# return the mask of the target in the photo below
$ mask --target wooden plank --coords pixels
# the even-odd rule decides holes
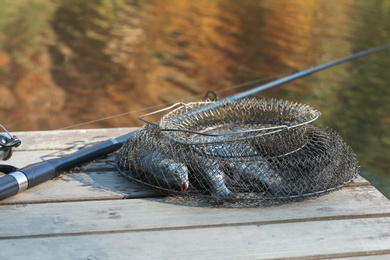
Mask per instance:
[[[26,151],[15,151],[12,157],[7,161],[4,163],[20,168],[24,167],[28,165],[36,163],[55,158],[59,158],[65,156],[74,152],[78,150],[77,147],[76,149],[62,150],[48,150]]]
[[[72,234],[97,233],[117,231],[155,230],[167,228],[194,228],[208,226],[220,226],[248,224],[258,224],[311,221],[316,220],[368,218],[377,217],[390,217],[390,201],[372,187],[357,187],[352,189],[347,188],[312,200],[298,202],[272,207],[245,208],[199,207],[180,205],[176,205],[161,199],[141,199],[82,202],[71,202],[38,204],[4,205],[0,206],[0,217],[1,221],[0,238],[11,236],[34,236],[59,234],[63,233]]]
[[[382,252],[375,252],[371,255],[359,256],[355,256],[354,257],[350,252],[349,257],[342,257],[336,258],[339,260],[345,260],[349,259],[349,260],[353,257],[353,260],[389,260],[390,258],[390,253]]]
[[[291,258],[309,258],[313,259],[360,256],[379,254],[390,254],[390,218],[371,218],[369,219],[356,219],[273,224],[218,227],[205,227],[194,229],[182,229],[162,230],[153,232],[147,231],[108,233],[93,235],[62,235],[51,237],[41,237],[17,239],[6,239],[0,240],[0,247],[8,250],[2,250],[2,259],[23,259],[27,257],[31,259],[266,259]]]
[[[65,150],[49,150],[27,151],[15,152],[12,158],[5,163],[15,166],[15,167],[22,168],[28,165],[33,164],[47,160],[55,158],[60,158],[70,154],[77,151],[79,149],[67,149]],[[84,170],[94,171],[98,171],[103,168],[110,167],[111,170],[115,170],[113,163],[115,160],[115,153],[102,157],[94,162],[90,162],[79,166]]]
[[[114,129],[103,129],[81,130],[48,131],[26,132],[18,132],[14,133],[22,140],[22,145],[19,147],[14,149],[14,155],[5,163],[18,167],[22,167],[34,163],[49,159],[61,157],[103,141],[131,132],[138,128],[116,128]]]
[[[149,197],[161,197],[162,195],[152,190],[145,189],[129,181],[125,178],[119,175],[119,173],[114,171],[108,171],[106,172],[70,173],[62,174],[58,178],[46,182],[9,198],[0,201],[0,205],[4,204],[29,203],[42,203],[51,202],[74,201],[104,200],[115,199]]]
[[[12,134],[17,136],[22,141],[22,145],[14,151],[35,150],[48,150],[55,149],[59,150],[68,148],[75,145],[82,146],[87,146],[126,134],[134,131],[139,128],[130,127],[128,128],[111,128],[89,129],[67,130],[45,131],[14,132]]]
[[[28,165],[33,164],[52,159],[56,158],[60,158],[75,152],[79,149],[66,149],[64,150],[49,150],[27,151],[15,152],[13,157],[6,162],[6,164],[16,166],[14,167],[22,168]],[[113,153],[98,159],[95,161],[87,163],[83,165],[80,165],[79,169],[89,171],[101,171],[104,169],[115,170],[115,164],[114,166],[115,158],[115,154],[117,153]]]
[[[67,201],[96,200],[130,198],[149,197],[161,197],[161,194],[149,189],[145,189],[134,183],[130,182],[117,172],[115,165],[115,154],[111,154],[95,162],[88,163],[60,175],[60,176],[7,199],[0,201],[0,204],[29,203],[34,203],[56,201]],[[7,162],[16,167],[23,167],[27,165],[49,159],[60,157],[64,154],[72,152],[74,150],[68,151],[47,150],[45,151],[21,151]]]
[[[98,172],[91,171],[67,173],[61,175],[57,178],[46,182],[9,198],[0,201],[0,205],[5,204],[54,202],[71,201],[119,199],[126,198],[142,198],[161,197],[161,194],[150,189],[144,188],[136,184],[129,181],[117,172],[105,170],[106,171]],[[368,195],[373,196],[369,191],[373,191],[374,195],[379,194],[383,196],[372,187],[366,194],[361,194],[361,196]],[[354,186],[352,186],[341,189],[344,190],[351,190]],[[357,185],[356,188],[367,186],[368,185]],[[384,201],[390,201],[384,197]],[[336,193],[341,192],[336,190]]]

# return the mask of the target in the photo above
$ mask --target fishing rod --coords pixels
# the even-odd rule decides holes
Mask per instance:
[[[122,146],[125,141],[133,136],[133,132],[103,142],[88,148],[76,152],[61,158],[52,159],[30,165],[20,169],[9,165],[0,165],[0,171],[7,174],[0,178],[0,200],[10,197],[18,193],[33,187],[58,176],[62,173],[77,166],[94,160],[116,151]],[[349,61],[371,54],[390,48],[390,44],[386,44],[375,48],[359,52],[343,58],[339,59],[305,70],[296,73],[240,93],[231,96],[222,100],[226,102],[232,101],[247,97],[268,89],[281,85],[294,80],[337,65]],[[13,148],[19,146],[15,143],[19,143],[17,137],[10,135],[7,130],[8,136],[6,140],[11,140],[15,141],[14,146],[0,144],[0,155],[5,155],[0,160],[4,160],[9,159]],[[215,108],[212,106],[205,106],[199,109],[195,109],[197,113],[201,110],[210,109]]]
[[[390,44],[386,44],[374,48],[358,52],[354,54],[335,60],[329,62],[318,66],[294,73],[290,75],[281,78],[251,89],[233,95],[220,100],[220,102],[216,102],[191,110],[188,112],[184,113],[176,118],[178,120],[200,113],[215,109],[227,102],[233,101],[248,97],[274,87],[279,86],[292,81],[312,74],[340,64],[346,62],[365,56],[390,48]],[[165,110],[167,109],[163,109],[144,115],[139,119],[147,123],[151,123],[151,122],[142,118]],[[162,129],[162,131],[176,131],[176,129]]]
[[[232,101],[247,97],[269,89],[292,81],[312,74],[323,70],[337,65],[346,62],[365,56],[390,48],[390,44],[386,44],[374,48],[358,52],[349,56],[342,58],[308,69],[298,72],[293,74],[265,84],[243,92],[235,94],[229,97],[224,99],[224,101]]]

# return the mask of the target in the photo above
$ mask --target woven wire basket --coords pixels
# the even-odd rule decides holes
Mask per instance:
[[[127,141],[119,152],[117,159],[118,168],[125,176],[139,184],[166,194],[177,194],[186,197],[221,203],[260,204],[264,202],[276,202],[312,196],[326,193],[346,185],[357,175],[358,164],[354,153],[338,134],[333,131],[315,126],[313,122],[320,116],[319,112],[306,105],[273,99],[246,99],[232,102],[203,102],[183,104],[164,115],[159,122],[150,122],[141,117],[147,124],[136,132],[135,136]]]

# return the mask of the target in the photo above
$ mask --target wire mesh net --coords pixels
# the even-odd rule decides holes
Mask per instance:
[[[220,203],[252,203],[273,202],[313,196],[329,192],[345,185],[358,175],[358,162],[352,150],[335,131],[314,125],[313,122],[320,116],[319,112],[306,105],[273,99],[245,99],[231,102],[201,102],[184,104],[164,115],[159,122],[148,122],[124,144],[117,157],[117,163],[119,171],[134,182],[166,194],[176,194],[189,198],[193,198]]]

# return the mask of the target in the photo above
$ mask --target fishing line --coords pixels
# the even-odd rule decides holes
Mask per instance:
[[[184,99],[160,104],[130,111],[118,114],[100,118],[72,125],[57,129],[55,130],[65,130],[94,123],[105,121],[120,117],[129,115],[135,113],[143,112],[149,110],[154,110],[163,107],[169,106],[176,103],[181,102],[185,102],[190,101],[196,98],[201,98],[205,96],[202,94],[200,95],[194,95]],[[267,76],[250,81],[249,81],[219,90],[214,92],[219,94],[234,90],[240,89],[251,85],[272,80],[287,75],[295,73],[300,70],[294,69],[282,73],[276,74],[272,76]]]

